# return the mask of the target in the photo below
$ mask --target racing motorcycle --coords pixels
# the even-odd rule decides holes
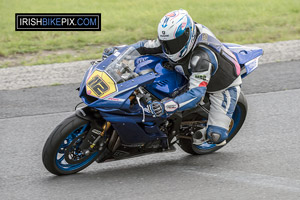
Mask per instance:
[[[186,152],[190,154],[199,155],[212,153],[223,147],[211,143],[204,138],[202,144],[198,145],[193,144],[192,135],[206,127],[210,105],[207,95],[196,108],[176,113],[168,117],[154,117],[146,106],[153,101],[159,101],[167,97],[172,98],[186,91],[188,80],[183,75],[172,68],[166,58],[162,55],[147,55],[141,56],[132,46],[124,46],[104,60],[93,62],[84,77],[79,89],[79,95],[86,106],[76,109],[74,114],[65,119],[56,127],[48,138],[44,146],[42,156],[44,165],[49,172],[58,175],[72,174],[81,171],[95,161],[99,163],[129,158],[142,155],[176,150],[175,143]],[[263,54],[263,50],[259,48],[252,48],[235,44],[223,43],[236,57],[240,65],[242,79],[258,67],[258,58]],[[242,126],[247,114],[247,100],[241,91],[229,128],[227,143],[236,135]]]

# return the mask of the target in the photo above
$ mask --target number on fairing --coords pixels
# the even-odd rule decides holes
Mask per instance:
[[[100,96],[104,93],[109,90],[109,86],[98,76],[96,76],[92,78],[87,84],[91,89],[93,92],[97,94],[97,96]]]
[[[93,91],[94,92],[99,96],[100,96],[105,92],[108,90],[109,90],[109,86],[98,76],[94,76],[96,77],[92,77],[94,78],[88,82],[88,85]]]
[[[86,94],[97,98],[103,98],[117,91],[116,83],[106,72],[97,70],[92,73],[92,75],[87,79],[86,86]]]

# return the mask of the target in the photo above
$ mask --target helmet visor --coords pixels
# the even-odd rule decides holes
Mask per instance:
[[[189,38],[189,35],[190,31],[187,27],[183,34],[176,38],[171,40],[163,41],[165,40],[160,40],[162,46],[165,52],[165,53],[170,54],[174,54],[181,50],[186,44]]]

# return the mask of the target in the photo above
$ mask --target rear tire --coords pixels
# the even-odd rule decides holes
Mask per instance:
[[[233,127],[230,132],[229,135],[228,139],[226,140],[227,144],[223,146],[217,146],[213,144],[208,144],[206,143],[202,145],[194,145],[192,140],[190,139],[180,138],[179,141],[179,145],[182,149],[184,151],[190,154],[194,155],[198,155],[209,154],[214,152],[227,145],[233,138],[238,132],[242,126],[246,118],[248,108],[247,101],[243,93],[241,91],[240,96],[238,102],[233,115],[234,124]]]
[[[89,122],[73,114],[73,115],[69,117],[60,123],[53,131],[48,138],[44,146],[42,156],[43,163],[47,170],[52,173],[56,175],[64,175],[73,174],[85,168],[91,164],[96,159],[99,152],[95,152],[83,158],[81,163],[71,164],[65,161],[65,158],[62,158],[65,154],[67,148],[74,140],[76,138],[77,142],[83,139],[79,136],[85,134],[89,127]],[[59,155],[63,155],[62,157],[58,158]]]

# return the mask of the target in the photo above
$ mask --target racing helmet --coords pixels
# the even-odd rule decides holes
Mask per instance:
[[[181,9],[170,12],[163,17],[158,25],[158,40],[160,41],[164,53],[171,61],[176,62],[186,56],[192,48],[194,44],[196,36],[196,31],[195,24],[190,16],[189,16],[187,11]]]

